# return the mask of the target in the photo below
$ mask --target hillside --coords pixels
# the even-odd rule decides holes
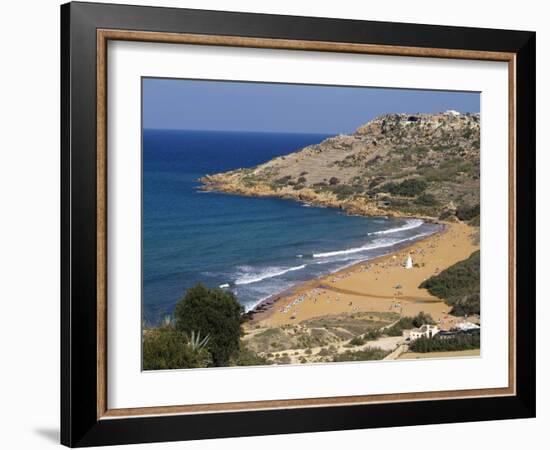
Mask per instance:
[[[287,155],[275,158],[260,165],[202,177],[203,189],[252,196],[273,196],[292,199],[317,205],[336,207],[355,214],[400,216],[411,215],[451,219],[462,211],[475,209],[479,204],[480,114],[465,114],[449,111],[437,114],[388,114],[380,116],[360,127],[353,134],[335,136]]]

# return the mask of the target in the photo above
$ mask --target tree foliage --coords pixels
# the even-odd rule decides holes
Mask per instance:
[[[472,206],[466,205],[462,205],[458,207],[456,211],[456,215],[459,219],[463,221],[467,221],[476,218],[474,217],[479,217],[480,213],[480,205],[479,204]]]
[[[423,193],[427,187],[427,183],[422,179],[414,178],[410,178],[412,179],[407,179],[399,183],[390,182],[383,186],[383,189],[389,192],[394,195],[402,196],[407,197],[414,197],[419,195]]]
[[[247,366],[268,365],[272,363],[268,359],[264,357],[259,355],[253,351],[241,345],[239,351],[234,358],[231,365],[242,366]]]
[[[203,347],[193,347],[189,342],[188,338],[185,333],[177,330],[170,326],[161,326],[163,327],[145,330],[143,336],[143,370],[158,370],[206,367],[211,364],[212,360],[210,353]]]
[[[480,251],[475,251],[468,259],[461,261],[446,269],[439,274],[431,277],[420,284],[419,288],[426,288],[431,294],[444,300],[448,305],[453,306],[452,314],[459,315],[480,313]]]
[[[409,345],[409,349],[414,352],[422,353],[442,351],[457,351],[475,349],[480,348],[480,336],[478,332],[474,334],[464,334],[451,337],[441,337],[437,335],[432,338],[422,337],[415,340]]]
[[[396,323],[383,331],[385,335],[392,336],[401,336],[404,330],[420,327],[425,324],[436,324],[430,314],[427,314],[421,311],[417,316],[411,317],[403,317]]]
[[[426,206],[437,206],[438,202],[434,195],[428,193],[424,193],[420,195],[414,200],[414,203],[419,205]]]
[[[244,321],[244,310],[242,306],[237,300],[233,293],[219,289],[210,289],[198,283],[196,286],[188,289],[184,297],[177,303],[174,313],[176,324],[176,329],[190,335],[191,331],[199,332],[204,336],[209,335],[209,340],[206,347],[212,356],[214,366],[228,366],[231,358],[238,353],[240,337],[244,334],[241,326]]]

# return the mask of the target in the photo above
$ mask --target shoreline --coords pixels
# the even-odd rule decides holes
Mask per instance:
[[[429,215],[407,213],[394,208],[383,208],[376,206],[374,201],[366,202],[349,199],[338,200],[337,196],[331,194],[319,195],[309,188],[303,189],[296,191],[292,189],[284,188],[276,190],[264,185],[260,185],[252,187],[247,187],[226,182],[214,181],[215,175],[207,175],[200,177],[197,181],[202,184],[196,190],[203,192],[209,192],[230,195],[236,195],[244,197],[267,198],[274,198],[296,202],[314,207],[338,209],[351,216],[376,217],[383,217],[420,219],[428,223],[440,223],[440,220],[436,217]]]
[[[395,249],[391,252],[368,259],[358,261],[336,271],[307,280],[299,282],[285,289],[262,300],[245,314],[250,318],[250,322],[256,322],[265,319],[274,305],[283,298],[290,297],[308,289],[314,289],[318,287],[322,287],[322,282],[327,278],[343,275],[349,272],[352,272],[360,266],[367,264],[375,264],[380,263],[398,253],[412,247],[437,235],[444,235],[448,229],[449,224],[442,222],[436,222],[435,219],[432,223],[443,225],[443,229],[435,232],[403,246]],[[418,217],[414,217],[414,219],[425,219]]]
[[[428,313],[444,328],[450,328],[454,323],[456,318],[449,315],[450,307],[438,298],[434,297],[425,290],[417,288],[423,280],[442,271],[459,261],[466,259],[471,253],[479,248],[479,244],[474,242],[475,228],[459,221],[458,223],[442,223],[444,229],[388,253],[369,260],[364,260],[329,274],[299,283],[262,301],[247,313],[249,326],[261,325],[270,326],[278,326],[297,323],[317,317],[334,314],[351,313],[362,311],[389,311],[398,313],[402,316],[412,316],[421,311]],[[404,259],[411,254],[415,266],[411,269],[404,269]]]

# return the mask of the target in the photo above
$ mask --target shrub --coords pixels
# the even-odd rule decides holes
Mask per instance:
[[[424,206],[435,206],[439,203],[438,202],[433,194],[423,193],[414,200],[414,203]]]
[[[207,348],[211,354],[215,366],[227,366],[231,357],[239,351],[240,338],[243,334],[241,325],[244,321],[244,310],[232,293],[217,288],[213,289],[206,288],[201,283],[187,290],[185,296],[177,303],[174,313],[176,324],[176,329],[185,333],[189,334],[194,330],[210,337]]]
[[[232,363],[232,365],[241,366],[249,366],[266,365],[273,364],[265,357],[261,356],[249,349],[243,346],[242,345]]]
[[[454,217],[454,211],[452,210],[447,209],[443,211],[442,212],[439,217],[440,220],[445,220],[451,218],[449,217]]]
[[[336,194],[337,198],[341,200],[356,194],[364,192],[364,188],[361,186],[339,185],[338,186],[334,186],[331,190],[333,191],[332,192]]]
[[[480,215],[480,205],[479,204],[472,206],[462,205],[458,207],[456,211],[456,215],[459,219],[463,221],[467,221],[475,218],[475,217]]]
[[[285,355],[278,359],[278,363],[281,364],[290,364],[291,362],[291,358],[287,355]]]
[[[343,353],[335,355],[333,358],[333,362],[360,361],[377,360],[381,360],[391,352],[387,351],[377,348],[368,348],[363,350],[357,351],[347,351]]]
[[[451,337],[443,337],[436,335],[432,338],[422,337],[417,339],[410,344],[409,347],[411,351],[421,353],[444,351],[457,351],[475,349],[480,348],[480,333],[475,333],[473,334],[462,334]]]
[[[468,221],[468,223],[472,226],[479,227],[480,225],[480,216],[478,215]]]
[[[407,179],[398,184],[391,182],[384,185],[384,189],[394,195],[409,197],[414,197],[419,195],[423,193],[427,186],[427,183],[423,179],[414,178],[410,179]]]
[[[143,370],[159,370],[208,367],[213,362],[210,353],[203,347],[194,347],[189,344],[188,338],[185,333],[177,330],[170,326],[165,326],[147,330],[143,333]]]
[[[384,330],[383,333],[389,336],[401,336],[404,330],[420,327],[425,324],[433,324],[435,323],[431,315],[420,312],[417,316],[413,317],[403,317],[396,323],[390,327]]]
[[[282,177],[276,180],[275,183],[280,184],[287,184],[288,182],[292,177],[289,175]]]
[[[380,330],[370,330],[363,335],[365,336],[363,336],[365,340],[374,340],[378,339],[381,335],[382,334]]]
[[[426,288],[431,294],[444,300],[448,305],[453,306],[452,314],[462,315],[467,314],[480,314],[479,296],[480,284],[480,251],[475,251],[468,259],[461,261],[446,269],[439,274],[428,279],[421,283],[420,288]]]
[[[329,184],[332,186],[339,184],[339,179],[335,177],[331,177],[329,180]]]
[[[302,184],[306,182],[307,181],[305,177],[304,176],[300,176],[297,180],[298,185],[299,184]]]
[[[349,343],[353,346],[359,346],[364,344],[365,342],[363,338],[359,336],[357,336],[352,339],[351,339]]]

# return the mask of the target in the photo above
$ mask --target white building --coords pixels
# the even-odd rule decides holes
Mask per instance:
[[[460,116],[461,114],[461,113],[455,110],[451,110],[453,109],[446,111],[446,114],[454,116]]]
[[[409,331],[409,338],[411,342],[419,338],[424,337],[431,338],[440,332],[439,328],[435,325],[429,325],[425,324],[418,328],[414,328]]]
[[[473,330],[480,329],[480,326],[473,323],[466,321],[462,321],[464,322],[457,323],[455,327],[457,329],[461,331],[468,331]]]

